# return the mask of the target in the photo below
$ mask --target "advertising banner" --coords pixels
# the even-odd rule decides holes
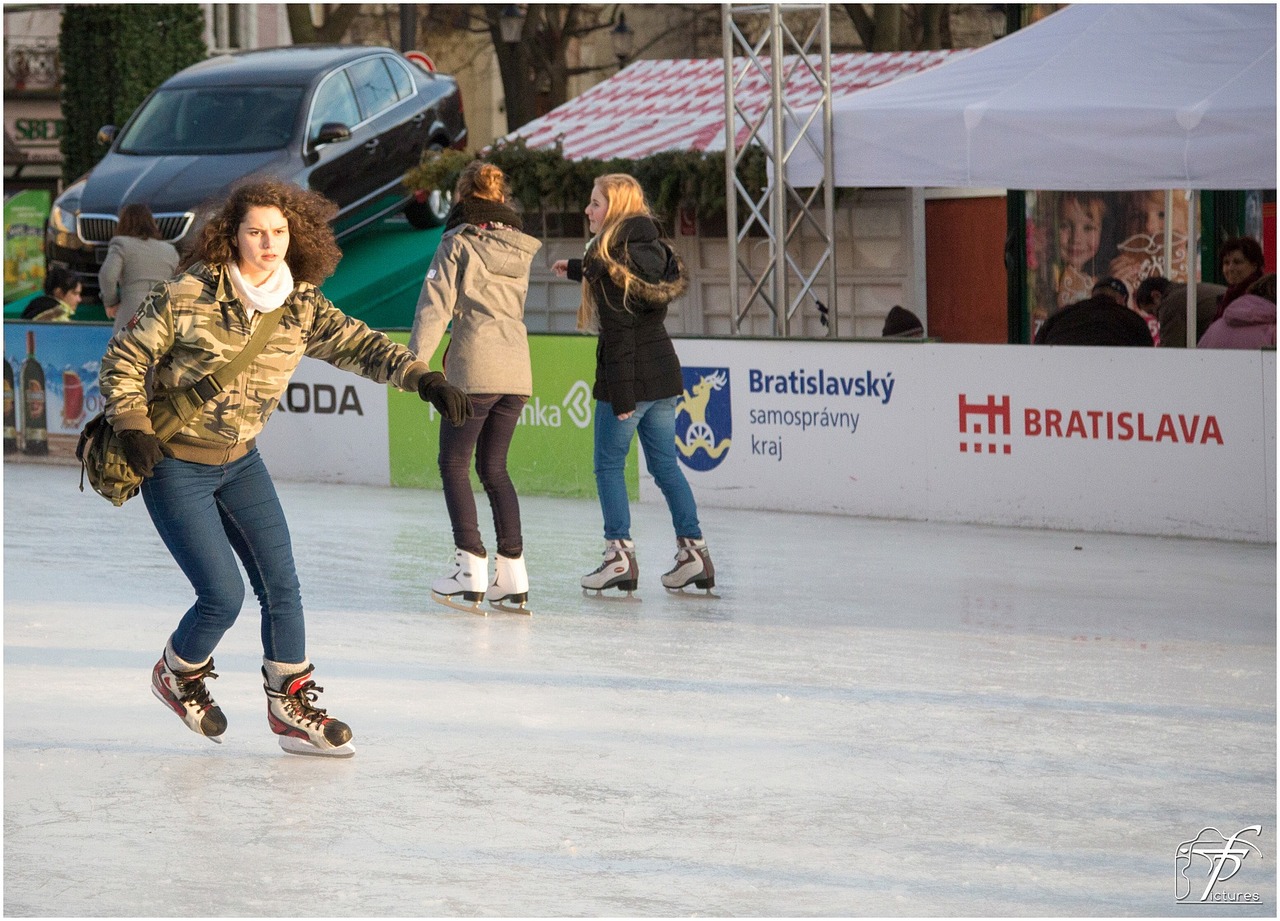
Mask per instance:
[[[1099,531],[1257,539],[1267,534],[1268,478],[1262,466],[1275,432],[1268,435],[1259,352],[1096,348],[1003,348],[954,346],[928,348],[935,394],[928,423],[931,464],[929,487],[933,516],[945,520]],[[1274,496],[1274,464],[1269,475]]]
[[[1275,353],[979,346],[928,343],[850,343],[678,340],[687,388],[677,410],[677,448],[701,505],[1057,528],[1275,541]],[[663,501],[652,479],[641,473],[641,497],[647,501]]]
[[[10,323],[4,324],[5,424],[5,450],[37,455],[50,454],[72,458],[83,423],[103,408],[97,380],[100,362],[112,331],[109,325]]]
[[[591,394],[595,365],[595,337],[584,336],[531,335],[529,339],[534,393],[524,409],[510,449],[508,469],[518,492],[577,497],[596,496],[593,469],[593,401]],[[438,456],[440,415],[415,395],[392,390],[389,400],[392,485],[439,488]],[[632,498],[638,497],[637,470],[638,448],[633,446],[625,471]],[[447,337],[430,361],[432,368],[439,368]],[[408,343],[407,333],[390,333],[394,340]],[[481,489],[473,471],[473,487]]]
[[[677,444],[696,497],[709,505],[865,515],[880,517],[924,517],[927,506],[927,440],[919,421],[928,411],[929,392],[923,346],[917,342],[863,343],[699,340],[681,339],[675,343],[685,374],[685,393],[677,408]],[[659,496],[650,477],[641,474],[641,497]]]
[[[676,450],[701,506],[1274,542],[1276,523],[1276,365],[1274,352],[959,345],[924,342],[844,342],[678,339],[685,386],[676,410]],[[438,488],[438,412],[417,397],[309,359],[303,361],[258,443],[278,479]],[[71,459],[82,423],[102,406],[97,371],[111,328],[96,324],[5,323],[5,451],[9,461],[46,453]],[[530,494],[593,498],[593,337],[541,335],[530,337],[535,392],[525,408],[511,448],[510,469],[518,490]],[[627,469],[629,492],[644,502],[663,501],[633,446]]]
[[[388,418],[388,385],[379,384],[316,359],[302,359],[280,403],[257,439],[259,449],[272,475],[282,480],[389,485]]]
[[[44,276],[43,229],[51,210],[51,192],[41,189],[30,189],[6,194],[4,202],[4,302],[8,302],[42,291]]]

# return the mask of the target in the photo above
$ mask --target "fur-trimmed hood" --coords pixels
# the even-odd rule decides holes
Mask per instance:
[[[590,254],[584,262],[584,274],[589,278],[598,279],[606,274],[613,284],[628,291],[628,307],[634,302],[649,306],[664,306],[687,292],[690,283],[684,263],[662,236],[655,222],[646,217],[632,217],[622,222],[610,248],[612,256],[619,261],[608,263]]]
[[[611,280],[622,288],[630,275],[630,284],[629,291],[631,296],[650,304],[666,305],[687,292],[689,285],[688,275],[681,259],[667,244],[661,243],[668,251],[668,269],[659,281],[649,282],[617,263],[609,267],[608,273]]]

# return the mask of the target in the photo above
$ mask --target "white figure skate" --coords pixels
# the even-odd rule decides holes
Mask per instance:
[[[496,568],[494,580],[485,593],[491,609],[501,612],[528,615],[533,614],[527,607],[529,584],[524,557],[509,558],[500,554],[496,555]]]
[[[439,603],[461,611],[482,615],[487,613],[481,604],[485,596],[487,576],[487,556],[477,556],[461,549],[455,549],[455,569],[450,575],[433,581],[431,589],[432,598]]]

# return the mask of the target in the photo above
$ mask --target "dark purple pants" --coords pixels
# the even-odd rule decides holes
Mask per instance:
[[[480,532],[476,504],[469,477],[469,466],[474,453],[476,470],[490,502],[494,520],[498,553],[513,558],[522,555],[522,536],[518,497],[507,470],[508,450],[522,410],[528,398],[524,396],[492,394],[471,394],[474,416],[456,428],[442,418],[440,426],[439,466],[447,509],[450,516],[456,547],[478,556],[487,556]]]

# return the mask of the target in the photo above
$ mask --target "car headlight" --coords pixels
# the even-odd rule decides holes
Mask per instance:
[[[85,182],[81,180],[74,183],[66,189],[53,201],[49,220],[52,227],[59,232],[71,234],[77,233],[76,214],[79,209],[81,197]]]
[[[55,203],[52,207],[50,215],[50,223],[59,232],[70,234],[74,234],[76,230],[76,219],[75,212],[68,209],[60,203]]]

